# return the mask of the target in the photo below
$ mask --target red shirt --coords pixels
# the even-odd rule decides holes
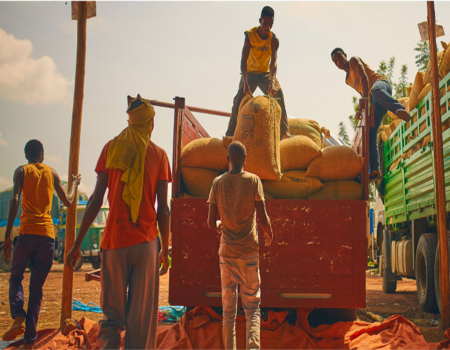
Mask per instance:
[[[146,153],[144,172],[143,194],[140,206],[138,221],[135,225],[131,219],[131,213],[130,209],[122,198],[125,183],[120,180],[124,172],[119,169],[106,169],[107,150],[109,145],[109,141],[105,146],[102,151],[95,170],[97,174],[101,171],[108,174],[108,198],[110,209],[105,229],[104,230],[101,243],[101,249],[117,249],[135,245],[145,242],[149,242],[156,238],[158,234],[155,205],[156,201],[156,188],[159,180],[165,180],[172,182],[171,170],[167,155],[165,151],[150,141]]]

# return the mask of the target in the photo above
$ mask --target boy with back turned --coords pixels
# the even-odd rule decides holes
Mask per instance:
[[[223,340],[225,349],[236,349],[236,339],[235,324],[237,308],[237,287],[240,283],[242,303],[245,312],[247,333],[246,349],[260,349],[260,298],[259,249],[256,219],[257,214],[261,227],[265,233],[265,245],[270,247],[273,235],[270,220],[266,212],[262,183],[258,176],[244,171],[246,152],[245,146],[240,141],[234,141],[229,145],[227,158],[231,167],[230,171],[216,178],[213,183],[208,201],[209,205],[208,227],[221,234],[221,241],[219,250],[222,292],[223,322]],[[216,219],[219,213],[222,224],[218,225]]]

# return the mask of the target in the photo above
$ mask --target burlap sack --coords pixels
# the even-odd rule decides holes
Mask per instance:
[[[263,182],[264,190],[273,196],[278,199],[306,199],[324,186],[318,178],[306,177],[306,172],[302,170],[291,170],[283,173],[283,176],[278,180],[268,180]]]
[[[273,98],[265,96],[259,96],[255,98],[244,98],[240,106],[236,128],[233,140],[241,141],[245,146],[247,150],[247,154],[245,170],[258,175],[261,179],[274,180],[281,178],[280,157],[280,127],[281,109],[277,101]]]
[[[182,167],[182,175],[186,188],[187,194],[193,197],[204,198],[208,198],[212,185],[214,179],[219,176],[219,172],[209,169],[204,168],[200,168]]]
[[[183,149],[181,155],[182,167],[189,167],[206,168],[221,172],[226,171],[228,168],[227,153],[228,151],[221,140],[214,138],[201,138],[189,142]]]
[[[283,171],[297,169],[306,169],[312,160],[322,155],[322,151],[316,143],[309,138],[305,136],[294,136],[294,137],[280,141],[281,170]]]
[[[316,177],[322,181],[345,180],[353,180],[362,170],[364,161],[362,157],[356,153],[353,149],[347,146],[334,146],[323,149],[323,155],[313,160],[308,167],[306,175],[310,177]]]
[[[309,138],[320,148],[322,148],[322,137],[321,130],[322,130],[317,122],[313,120],[297,118],[288,118],[288,122],[291,135],[305,136]]]
[[[347,180],[341,181],[335,181],[325,182],[323,188],[319,191],[307,199],[326,200],[338,199],[343,200],[355,200],[362,199],[363,193],[362,185],[355,181]]]
[[[424,77],[425,74],[422,72],[418,72],[416,75],[411,93],[409,97],[409,107],[411,112],[418,104],[420,100],[419,99],[419,95],[425,86]]]

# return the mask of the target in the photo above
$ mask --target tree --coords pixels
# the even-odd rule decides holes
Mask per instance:
[[[415,48],[413,50],[419,53],[415,56],[416,60],[415,62],[420,71],[425,71],[428,65],[430,58],[429,46],[428,41],[424,41],[426,42],[419,42]]]
[[[344,122],[341,121],[339,124],[339,130],[338,135],[341,140],[347,145],[350,146],[350,141],[349,137],[347,133],[346,127],[344,123]]]

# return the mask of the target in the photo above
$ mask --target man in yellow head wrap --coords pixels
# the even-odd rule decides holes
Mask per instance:
[[[128,97],[128,105],[129,125],[115,138],[106,144],[100,156],[96,169],[98,176],[95,189],[87,205],[76,241],[67,258],[67,267],[72,269],[80,254],[81,243],[89,227],[99,212],[107,187],[110,212],[101,241],[101,297],[104,320],[99,322],[101,326],[98,337],[100,348],[120,348],[120,330],[126,329],[125,348],[156,349],[156,336],[159,282],[158,270],[159,264],[164,263],[159,275],[166,274],[168,266],[168,243],[170,214],[167,201],[168,183],[172,181],[170,166],[166,152],[150,140],[154,124],[155,112],[149,101],[138,96],[134,98]],[[158,257],[158,224],[162,235],[161,250]],[[156,198],[159,203],[155,211]]]

